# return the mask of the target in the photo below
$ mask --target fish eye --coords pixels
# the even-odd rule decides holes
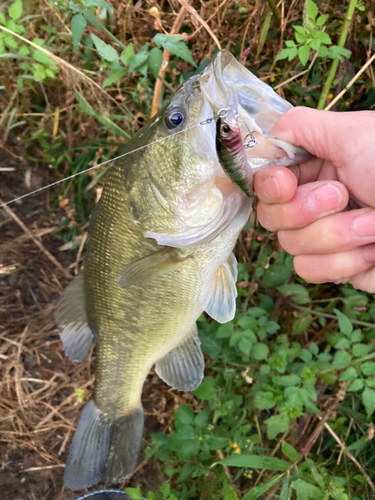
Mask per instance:
[[[223,123],[220,128],[221,135],[225,137],[226,137],[230,134],[231,130],[229,126],[225,123]]]
[[[168,128],[168,129],[172,129],[176,128],[182,124],[185,120],[186,116],[185,110],[181,108],[173,108],[167,113],[165,121]]]

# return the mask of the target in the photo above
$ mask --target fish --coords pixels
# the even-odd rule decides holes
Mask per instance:
[[[204,311],[220,324],[232,320],[235,315],[237,268],[233,247],[252,210],[252,200],[224,171],[216,152],[216,122],[219,111],[229,106],[228,95],[234,95],[239,130],[244,140],[250,131],[256,137],[257,146],[245,150],[248,164],[253,171],[273,164],[289,166],[309,156],[305,151],[268,134],[275,122],[291,106],[238,62],[230,52],[218,53],[205,70],[186,81],[165,107],[140,130],[125,147],[122,158],[116,161],[107,172],[102,195],[91,217],[83,269],[68,285],[57,304],[55,315],[65,353],[72,361],[79,362],[86,357],[92,341],[96,342],[95,384],[91,399],[85,405],[72,441],[64,473],[64,487],[79,491],[102,481],[109,485],[117,484],[130,477],[137,461],[142,441],[144,419],[141,397],[144,382],[152,366],[161,379],[176,390],[193,392],[200,384],[204,375],[204,360],[195,322]]]

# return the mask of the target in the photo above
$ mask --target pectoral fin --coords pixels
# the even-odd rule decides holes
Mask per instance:
[[[236,305],[235,300],[237,296],[236,282],[237,280],[237,269],[235,256],[231,254],[226,262],[223,263],[217,270],[211,282],[207,297],[208,295],[208,302],[205,308],[206,313],[219,323],[224,323],[234,319]]]
[[[146,257],[137,260],[127,265],[122,271],[117,279],[117,282],[121,288],[126,288],[132,285],[137,285],[149,280],[156,276],[179,268],[184,261],[190,257],[180,257],[178,253],[173,249],[169,248],[165,248],[157,252]]]
[[[84,293],[84,281],[82,273],[71,281],[63,293],[57,305],[54,315],[55,321],[59,328],[65,354],[71,361],[79,362],[83,360],[87,355],[91,344],[94,339],[94,335],[88,325]]]
[[[193,329],[183,341],[165,357],[157,362],[155,366],[156,372],[162,380],[175,389],[183,391],[194,391],[200,384],[204,375],[204,360],[200,345],[200,341],[197,332],[195,324]]]

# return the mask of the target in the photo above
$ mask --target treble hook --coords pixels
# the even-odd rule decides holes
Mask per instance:
[[[257,141],[253,134],[249,129],[247,124],[246,123],[246,127],[249,133],[245,136],[245,140],[244,147],[245,149],[249,149],[254,147],[257,145]]]
[[[213,121],[219,118],[225,118],[225,117],[228,113],[229,110],[224,108],[223,108],[219,110],[217,114],[201,122],[200,121],[200,125],[210,124]]]

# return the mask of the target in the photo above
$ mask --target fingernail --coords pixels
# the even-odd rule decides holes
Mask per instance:
[[[263,185],[264,193],[269,199],[273,200],[277,200],[281,198],[280,186],[276,178],[274,177],[268,177],[264,180]]]
[[[375,262],[375,245],[373,244],[369,245],[367,245],[363,247],[364,251],[364,257],[366,261],[367,262],[371,262],[369,263]]]
[[[342,199],[341,191],[334,185],[327,184],[319,187],[315,189],[310,192],[307,198],[307,203],[310,210],[316,213],[322,213],[329,212],[339,207]]]
[[[358,236],[363,237],[375,236],[375,214],[371,211],[359,216],[353,220],[353,230]]]

